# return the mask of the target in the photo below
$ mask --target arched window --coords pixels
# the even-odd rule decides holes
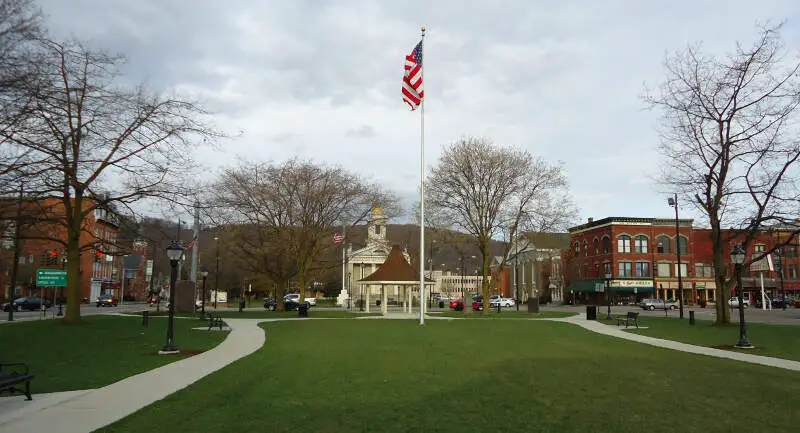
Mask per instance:
[[[597,255],[599,254],[599,241],[596,237],[593,242],[594,254]]]
[[[579,242],[575,242],[574,247],[575,256],[578,257],[580,254],[580,244]]]
[[[684,236],[679,236],[678,245],[678,250],[680,254],[687,254],[688,252],[688,239]]]
[[[671,240],[668,236],[664,235],[659,235],[657,238],[657,253],[671,253]]]
[[[621,253],[630,253],[631,251],[631,237],[628,235],[622,235],[618,237],[618,252]]]
[[[589,252],[588,243],[586,240],[584,240],[583,245],[584,256],[589,256]]]
[[[603,254],[609,254],[611,250],[611,242],[610,237],[606,236],[605,235],[602,239],[602,248]]]
[[[648,240],[647,236],[643,235],[637,235],[634,240],[634,251],[637,253],[648,253]]]

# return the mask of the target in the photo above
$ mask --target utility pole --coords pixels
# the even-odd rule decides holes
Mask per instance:
[[[14,319],[13,315],[14,307],[13,303],[17,281],[20,250],[20,240],[21,226],[22,206],[24,190],[24,183],[20,182],[17,212],[15,222],[14,249],[13,262],[12,266],[10,296],[9,296],[11,304],[9,307],[8,321],[13,321]]]
[[[682,320],[684,317],[683,285],[682,284],[681,260],[680,253],[680,239],[678,205],[677,193],[675,193],[673,198],[668,198],[668,204],[674,206],[675,210],[676,245],[677,265],[678,291],[679,307],[679,316]],[[687,246],[688,248],[688,241]]]
[[[196,286],[197,276],[197,269],[199,246],[200,216],[200,208],[199,202],[195,202],[195,213],[194,217],[193,238],[194,243],[192,247],[192,251],[191,256],[192,258],[190,279]]]

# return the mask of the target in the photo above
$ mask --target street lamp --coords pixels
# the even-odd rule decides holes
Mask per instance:
[[[202,283],[202,289],[201,312],[201,319],[203,320],[205,319],[204,310],[205,303],[206,297],[206,282],[208,274],[208,272],[204,267],[201,271]]]
[[[612,320],[611,309],[611,305],[610,286],[612,278],[613,277],[611,273],[606,273],[605,276],[605,285],[607,301],[607,320]]]
[[[214,306],[215,311],[217,308],[217,298],[219,287],[219,237],[215,235],[214,239],[216,244],[216,260],[215,283]]]
[[[674,194],[674,197],[669,197],[667,200],[669,206],[673,206],[675,210],[676,245],[677,265],[678,289],[679,293],[678,294],[680,312],[679,316],[682,320],[684,316],[683,301],[683,296],[682,275],[681,268],[680,245],[679,219],[678,212],[678,207],[677,194]]]
[[[171,267],[169,304],[169,315],[168,322],[167,337],[165,345],[159,353],[162,354],[175,354],[180,352],[174,341],[174,318],[176,285],[178,270],[177,270],[179,262],[182,259],[184,250],[179,241],[176,241],[166,248],[166,254],[170,262]]]
[[[737,244],[733,249],[731,253],[731,260],[735,266],[736,280],[739,291],[738,292],[739,324],[739,340],[734,347],[741,348],[753,348],[753,347],[748,340],[746,333],[746,328],[744,312],[744,301],[743,303],[744,292],[742,284],[742,266],[746,256],[746,251],[741,247],[743,246]]]
[[[783,259],[782,254],[783,252],[781,248],[776,249],[775,269],[779,273],[780,283],[780,291],[782,299],[782,304],[784,311],[787,306],[785,289],[784,286]]]

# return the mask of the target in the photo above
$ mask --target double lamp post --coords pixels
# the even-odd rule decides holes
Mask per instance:
[[[183,256],[184,249],[180,241],[176,241],[166,248],[166,253],[171,265],[169,304],[169,310],[167,336],[165,345],[159,353],[162,354],[176,354],[180,352],[174,341],[174,322],[175,300],[176,285],[178,273],[178,265]]]

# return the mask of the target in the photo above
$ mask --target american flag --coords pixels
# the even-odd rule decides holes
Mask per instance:
[[[184,250],[189,250],[194,247],[197,242],[197,238],[194,238],[188,243],[184,246]]]
[[[334,245],[338,245],[342,243],[344,240],[344,236],[338,233],[334,233],[333,236],[332,240]]]
[[[419,107],[422,102],[424,97],[423,82],[422,59],[423,55],[422,50],[422,41],[420,41],[409,55],[406,56],[405,67],[402,90],[403,99],[410,107],[412,111]]]

